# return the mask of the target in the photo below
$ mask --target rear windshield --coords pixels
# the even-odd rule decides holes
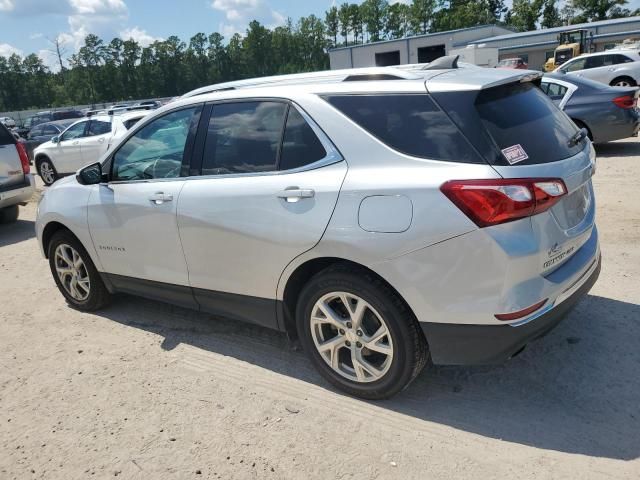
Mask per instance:
[[[467,163],[484,163],[466,140],[455,125],[427,94],[378,94],[376,95],[333,95],[324,97],[329,103],[367,131],[389,146],[400,152],[417,157],[439,160]]]
[[[585,147],[581,141],[578,145],[569,146],[569,139],[577,133],[577,128],[565,114],[560,111],[538,87],[530,83],[488,89],[480,93],[476,101],[476,108],[486,129],[509,163],[537,164],[558,161],[577,154]]]
[[[0,124],[0,145],[5,145],[14,144],[15,140],[13,136],[9,131],[4,125]]]

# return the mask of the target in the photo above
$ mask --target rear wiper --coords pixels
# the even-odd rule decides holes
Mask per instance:
[[[584,128],[582,128],[577,132],[569,139],[568,144],[569,147],[572,147],[576,145],[588,136],[588,131]]]

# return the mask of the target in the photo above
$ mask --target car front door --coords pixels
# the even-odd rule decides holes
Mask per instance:
[[[93,163],[99,160],[103,153],[107,151],[107,147],[109,143],[109,138],[111,134],[112,122],[103,120],[92,119],[89,123],[86,136],[80,140],[82,148],[83,163],[88,164]]]
[[[95,186],[89,200],[88,219],[91,236],[103,270],[117,289],[153,298],[165,299],[170,298],[173,302],[192,307],[196,305],[189,287],[187,268],[176,224],[176,208],[180,193],[185,184],[183,164],[187,164],[190,159],[195,132],[202,105],[172,111],[155,119],[136,132],[111,155],[103,167],[110,170],[109,182]]]
[[[81,121],[68,128],[60,137],[55,149],[55,154],[53,160],[56,171],[62,174],[74,172],[83,166],[82,149],[81,141],[85,134],[89,121]]]
[[[320,240],[333,212],[347,167],[337,151],[322,132],[304,112],[286,102],[261,100],[214,104],[206,125],[203,161],[200,176],[186,182],[178,204],[178,224],[194,294],[202,309],[224,316],[253,322],[272,327],[276,326],[276,294],[278,281],[285,267],[297,256],[310,249]]]

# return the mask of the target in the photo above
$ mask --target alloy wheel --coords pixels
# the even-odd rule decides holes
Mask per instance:
[[[74,300],[83,301],[88,298],[90,291],[90,281],[88,271],[80,255],[74,248],[67,244],[61,244],[57,246],[54,256],[56,273],[64,289]]]
[[[614,84],[614,86],[621,87],[630,87],[632,86],[630,82],[625,80],[620,80]]]
[[[52,165],[47,161],[42,161],[40,165],[40,175],[45,183],[52,184],[55,180],[55,176]]]
[[[323,295],[313,306],[310,325],[313,341],[319,354],[331,369],[343,377],[356,382],[365,383],[378,380],[386,374],[392,363],[394,350],[390,331],[382,316],[367,302],[359,296],[344,292],[334,292]]]

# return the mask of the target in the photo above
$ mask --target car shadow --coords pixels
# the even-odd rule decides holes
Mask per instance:
[[[0,248],[6,246],[21,242],[35,237],[35,221],[20,220],[9,224],[0,224]]]
[[[520,355],[503,365],[492,367],[429,367],[406,390],[392,399],[369,403],[428,422],[434,422],[488,437],[549,450],[599,457],[627,460],[640,458],[640,351],[637,340],[640,336],[640,305],[589,295],[580,302],[565,321],[547,336],[532,344]],[[324,381],[306,358],[284,335],[261,327],[226,320],[172,306],[127,296],[118,296],[112,306],[98,314],[117,322],[163,336],[162,349],[171,350],[181,343],[246,362],[341,394]]]
[[[602,159],[612,157],[632,157],[640,155],[640,144],[635,137],[630,137],[632,138],[601,144],[595,145],[596,152],[598,159]]]

